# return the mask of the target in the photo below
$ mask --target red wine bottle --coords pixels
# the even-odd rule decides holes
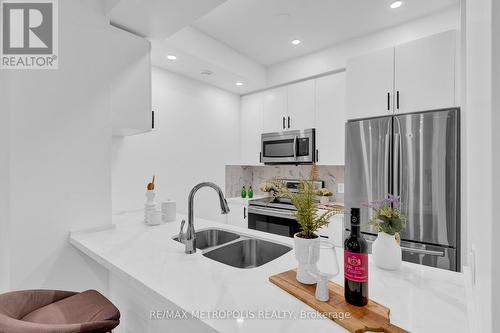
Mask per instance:
[[[368,263],[367,244],[360,232],[360,208],[351,208],[351,231],[350,236],[344,241],[344,271],[345,285],[344,283],[345,297],[346,301],[351,304],[357,306],[363,306],[367,304],[368,300]]]

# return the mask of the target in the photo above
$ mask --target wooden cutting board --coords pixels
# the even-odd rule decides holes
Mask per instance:
[[[316,285],[306,285],[301,283],[296,280],[296,270],[291,270],[269,277],[271,282],[315,309],[349,331],[356,333],[360,333],[369,331],[376,332],[398,333],[409,332],[399,327],[391,324],[389,317],[390,310],[384,306],[371,300],[363,307],[358,307],[347,303],[344,298],[344,288],[336,283],[329,281],[329,288],[330,300],[327,302],[318,301],[315,297],[315,291]],[[349,318],[337,315],[339,313],[350,314]]]

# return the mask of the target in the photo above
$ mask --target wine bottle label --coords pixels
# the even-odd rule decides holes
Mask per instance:
[[[345,250],[344,253],[344,276],[349,280],[356,282],[368,282],[368,253],[356,253]]]

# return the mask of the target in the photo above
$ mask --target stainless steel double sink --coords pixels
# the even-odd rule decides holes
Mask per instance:
[[[196,248],[203,251],[203,256],[227,265],[238,268],[252,268],[261,266],[289,252],[292,248],[286,245],[228,231],[214,228],[212,229],[207,229],[196,232]],[[180,242],[178,236],[172,238],[176,241]]]

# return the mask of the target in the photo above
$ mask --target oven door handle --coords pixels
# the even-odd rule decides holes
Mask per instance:
[[[295,213],[291,211],[286,211],[278,209],[268,208],[258,208],[250,206],[248,209],[248,214],[253,214],[264,215],[282,218],[291,219],[295,220]]]

